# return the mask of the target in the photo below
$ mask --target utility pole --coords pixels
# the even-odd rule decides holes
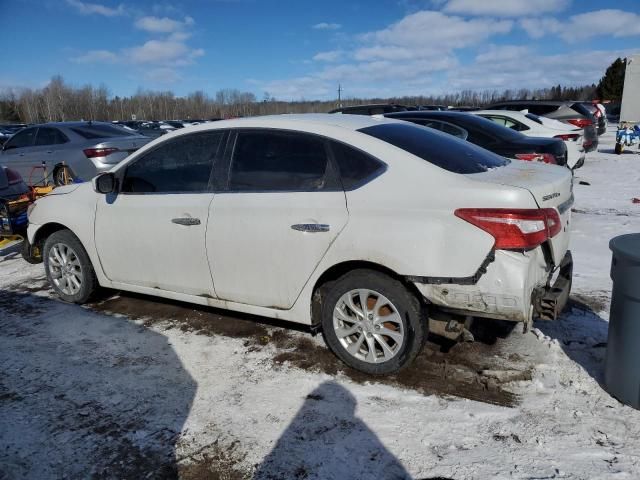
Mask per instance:
[[[338,89],[338,108],[342,108],[341,97],[342,89],[341,84],[339,84]]]

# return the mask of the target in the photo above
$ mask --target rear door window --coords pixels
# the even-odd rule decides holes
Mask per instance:
[[[38,130],[35,141],[35,146],[43,146],[65,144],[63,143],[69,142],[67,138],[61,131],[56,128],[46,127],[40,127]]]
[[[129,136],[136,134],[123,128],[115,126],[100,124],[88,124],[83,126],[71,127],[71,130],[85,139],[98,139],[116,137]]]
[[[409,123],[378,124],[358,131],[391,144],[439,167],[451,172],[463,174],[481,173],[490,169],[506,165],[510,162],[502,157],[470,143],[447,134],[413,125]]]
[[[127,167],[123,181],[122,191],[126,193],[197,193],[211,191],[209,183],[214,162],[222,148],[225,131],[185,135],[169,140],[148,152]]]
[[[367,183],[385,171],[386,165],[377,159],[359,150],[339,142],[331,142],[331,149],[336,162],[337,163],[342,185],[345,190],[353,190]]]
[[[317,136],[303,133],[263,129],[265,130],[250,130],[238,132],[230,168],[229,190],[245,192],[280,191],[317,191],[336,188],[335,177],[331,172],[325,140]]]
[[[37,128],[29,128],[22,130],[15,134],[6,143],[3,150],[8,150],[12,149],[19,148],[29,147],[33,145],[35,139]]]

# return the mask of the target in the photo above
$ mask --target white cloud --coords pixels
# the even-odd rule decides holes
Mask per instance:
[[[76,63],[115,63],[119,61],[119,57],[113,52],[106,50],[92,50],[73,59]]]
[[[470,89],[476,90],[491,89],[511,89],[548,87],[559,84],[566,85],[583,85],[597,82],[604,72],[604,68],[618,57],[628,56],[633,50],[607,51],[603,50],[570,52],[556,55],[544,55],[527,46],[494,46],[477,56],[474,64],[462,66],[448,73],[447,85],[453,90]]]
[[[330,23],[322,22],[312,26],[313,29],[322,30],[336,30],[340,29],[343,25],[336,23]]]
[[[397,95],[431,87],[432,75],[444,75],[447,70],[458,68],[459,64],[454,54],[455,49],[471,47],[493,36],[509,33],[514,21],[484,18],[467,19],[457,16],[450,16],[434,11],[421,11],[409,15],[383,29],[362,34],[347,40],[352,44],[349,50],[343,48],[319,53],[313,57],[317,70],[304,76],[287,80],[276,80],[263,83],[263,89],[280,98],[307,98],[326,95],[332,92],[337,84],[350,85],[350,95],[372,95],[376,88],[382,88]],[[324,62],[328,64],[321,68],[318,62]]]
[[[149,81],[154,83],[163,84],[172,84],[182,80],[182,76],[174,69],[169,67],[154,68],[156,69],[147,70],[145,73],[145,78]]]
[[[447,13],[461,14],[467,16],[486,16],[509,17],[518,17],[526,15],[538,15],[549,12],[560,12],[567,8],[570,4],[572,0],[448,0],[441,10]]]
[[[116,8],[108,7],[100,4],[84,2],[79,0],[66,0],[66,3],[77,10],[80,14],[89,15],[94,14],[111,17],[122,15],[126,13],[123,5],[121,4]]]
[[[320,52],[313,57],[313,60],[317,61],[328,62],[335,62],[339,60],[343,57],[345,52],[342,50],[334,50],[330,51]]]
[[[183,21],[176,20],[165,17],[146,16],[136,20],[135,25],[138,29],[153,33],[170,33],[177,32],[188,26],[190,26],[195,23],[192,17],[185,17]]]
[[[538,19],[530,18],[521,20],[519,25],[533,38],[541,38],[546,35],[558,35],[564,40],[570,43],[581,41],[593,37],[601,36],[628,37],[640,35],[640,14],[614,9],[603,9],[575,15],[564,22],[554,18],[546,17]]]
[[[456,48],[462,48],[474,45],[494,35],[510,33],[513,25],[512,20],[497,20],[484,18],[467,20],[457,16],[448,16],[439,12],[431,11],[422,11],[407,16],[385,29],[361,35],[362,42],[403,47],[419,50],[427,49],[433,51],[440,49],[449,51]]]

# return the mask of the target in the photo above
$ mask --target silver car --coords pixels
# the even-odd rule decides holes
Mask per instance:
[[[74,181],[88,181],[98,173],[107,170],[150,141],[151,139],[115,125],[101,122],[61,122],[37,125],[22,129],[4,143],[0,157],[0,163],[18,172],[28,184],[37,184],[43,182],[44,172],[42,167],[46,167],[47,174],[57,186],[65,182],[63,165],[68,166],[67,175]]]

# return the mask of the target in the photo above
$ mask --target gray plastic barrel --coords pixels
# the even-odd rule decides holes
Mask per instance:
[[[613,283],[605,371],[605,382],[607,390],[620,401],[640,410],[640,234],[630,234],[613,238],[609,245],[613,253],[611,269],[611,276]]]

